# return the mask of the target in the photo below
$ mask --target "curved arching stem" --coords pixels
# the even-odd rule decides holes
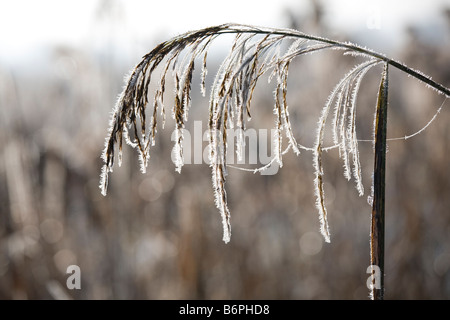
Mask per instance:
[[[342,42],[312,35],[306,34],[296,30],[286,29],[278,29],[262,28],[251,26],[228,24],[230,25],[223,25],[215,28],[225,27],[218,33],[247,33],[264,34],[281,35],[315,41],[332,45],[336,48],[345,49],[381,60],[390,65],[398,69],[423,82],[440,93],[450,98],[450,89],[434,81],[430,77],[408,67],[404,64],[395,60],[391,59],[380,53],[349,42]],[[238,28],[240,27],[247,28],[243,30]]]

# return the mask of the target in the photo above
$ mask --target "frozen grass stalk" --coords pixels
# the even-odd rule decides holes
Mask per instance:
[[[321,232],[326,242],[330,242],[331,236],[325,199],[323,160],[323,152],[337,147],[344,166],[344,177],[349,180],[353,177],[360,197],[364,194],[359,153],[356,123],[356,101],[361,82],[368,70],[380,64],[384,65],[378,98],[375,122],[375,156],[371,242],[371,262],[384,270],[384,196],[386,148],[386,123],[388,78],[387,69],[393,67],[419,80],[446,98],[450,97],[450,89],[434,81],[429,77],[381,54],[355,44],[310,35],[291,29],[276,29],[234,24],[224,24],[185,33],[158,45],[137,64],[127,79],[125,87],[114,108],[102,157],[104,164],[101,173],[100,188],[106,196],[109,174],[113,169],[117,143],[119,166],[121,161],[122,139],[129,145],[137,150],[142,172],[147,167],[158,126],[164,128],[166,114],[165,101],[166,78],[172,76],[175,89],[172,111],[177,137],[175,142],[176,160],[175,169],[180,173],[184,163],[182,144],[185,125],[191,105],[190,96],[194,67],[198,59],[201,63],[200,92],[206,95],[207,55],[212,42],[220,35],[230,34],[235,36],[232,47],[217,71],[210,93],[208,128],[210,135],[209,144],[213,191],[216,205],[221,215],[223,227],[223,239],[226,244],[231,239],[231,223],[225,186],[227,174],[227,152],[237,152],[238,158],[243,152],[245,123],[251,119],[251,101],[257,82],[263,74],[268,74],[269,82],[276,81],[274,95],[274,125],[276,132],[276,149],[270,163],[251,172],[264,172],[275,162],[282,166],[282,157],[290,148],[298,156],[301,150],[312,152],[315,173],[314,185]],[[340,50],[344,54],[366,59],[358,64],[347,73],[332,91],[318,119],[316,140],[313,147],[306,147],[299,143],[294,136],[288,110],[287,87],[289,68],[294,58],[328,49]],[[227,150],[227,128],[239,128],[242,133],[234,150]],[[159,65],[162,69],[152,103],[148,103],[149,89],[152,76]],[[329,115],[331,119],[332,146],[323,146]],[[372,296],[376,299],[383,298],[384,282],[382,289],[373,291]],[[408,138],[420,133],[435,119],[436,115],[426,126]],[[284,43],[289,44],[283,53]],[[287,145],[282,146],[285,138]]]

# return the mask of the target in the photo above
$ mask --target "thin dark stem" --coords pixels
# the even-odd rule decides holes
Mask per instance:
[[[373,204],[371,220],[371,263],[373,275],[372,292],[372,298],[375,300],[382,300],[384,297],[384,245],[385,219],[385,175],[386,153],[387,110],[388,86],[388,64],[386,63],[381,82],[378,96],[375,126],[375,150],[374,173],[374,185]]]

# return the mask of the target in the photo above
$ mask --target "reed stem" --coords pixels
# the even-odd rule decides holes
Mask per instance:
[[[387,117],[388,81],[388,63],[385,63],[385,67],[380,85],[377,104],[375,127],[375,150],[374,173],[374,184],[373,203],[371,219],[371,234],[370,238],[371,244],[371,263],[372,269],[375,265],[378,269],[376,273],[377,277],[374,277],[375,282],[372,286],[371,296],[373,300],[383,300],[384,296],[384,259],[385,245],[384,241],[385,235],[385,179],[386,147]]]

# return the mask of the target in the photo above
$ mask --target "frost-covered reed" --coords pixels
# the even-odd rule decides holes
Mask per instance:
[[[418,79],[445,96],[450,97],[450,90],[434,81],[429,77],[383,55],[354,44],[308,35],[295,30],[264,28],[245,25],[225,24],[186,33],[160,44],[142,58],[126,80],[126,85],[114,108],[103,154],[104,165],[102,169],[100,186],[102,193],[106,194],[108,183],[108,173],[113,171],[115,152],[118,144],[118,161],[121,165],[123,140],[138,151],[142,173],[146,169],[159,123],[163,129],[166,116],[165,97],[166,81],[169,76],[174,83],[175,93],[171,109],[175,124],[176,137],[174,150],[176,171],[180,172],[183,165],[183,131],[189,115],[191,86],[195,65],[200,61],[201,70],[200,91],[206,95],[207,57],[211,43],[220,35],[234,34],[235,38],[230,50],[217,71],[210,93],[209,112],[209,153],[215,203],[221,214],[223,225],[223,240],[229,243],[231,235],[230,211],[228,207],[225,185],[227,174],[227,128],[245,129],[246,121],[251,120],[251,102],[256,85],[262,74],[269,74],[268,80],[277,82],[274,94],[274,124],[276,131],[276,146],[272,161],[282,166],[282,157],[290,148],[298,155],[302,150],[312,152],[315,171],[314,183],[322,235],[328,243],[330,236],[325,201],[322,152],[330,148],[337,148],[344,164],[344,176],[348,179],[354,178],[359,195],[364,194],[359,157],[356,124],[357,96],[362,79],[369,69],[379,64],[390,65]],[[298,143],[293,133],[287,100],[287,87],[289,68],[292,60],[300,56],[317,52],[326,49],[342,50],[344,54],[366,57],[366,61],[357,65],[346,74],[330,94],[318,121],[315,145],[311,149]],[[330,115],[331,119],[333,146],[324,148],[325,126]],[[157,75],[157,88],[154,93],[149,92],[149,85],[157,67],[162,67],[161,73]],[[244,151],[244,139],[237,136],[236,152],[238,156]],[[287,146],[283,147],[283,135],[287,141]],[[154,98],[149,105],[150,94]],[[266,166],[255,171],[266,170]]]

